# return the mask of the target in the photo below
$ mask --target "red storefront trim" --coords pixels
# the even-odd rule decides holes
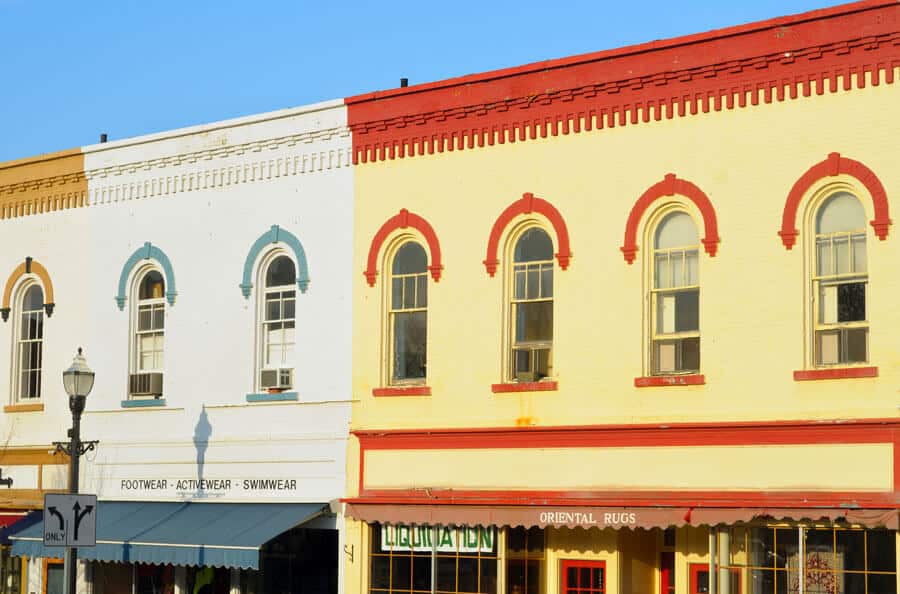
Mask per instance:
[[[878,377],[878,367],[872,366],[866,367],[852,367],[830,368],[803,370],[797,370],[793,372],[794,381],[826,380],[835,379]]]

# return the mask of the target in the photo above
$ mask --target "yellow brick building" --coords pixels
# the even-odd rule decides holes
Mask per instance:
[[[348,593],[498,592],[519,594],[855,592],[873,594],[898,592],[898,509],[900,505],[900,340],[897,295],[900,246],[890,212],[900,189],[898,126],[900,111],[900,4],[876,0],[676,39],[348,98],[355,162],[354,403],[348,474],[345,586]]]

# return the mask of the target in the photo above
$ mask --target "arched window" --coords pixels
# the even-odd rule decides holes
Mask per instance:
[[[510,358],[510,379],[522,382],[534,382],[551,375],[552,366],[553,316],[553,292],[554,250],[552,241],[547,233],[539,227],[529,227],[516,239],[513,252],[512,285],[510,304],[511,349]]]
[[[815,260],[812,288],[815,304],[814,338],[815,364],[821,366],[868,362],[867,282],[866,233],[866,213],[860,201],[851,193],[840,191],[829,196],[817,210],[815,218]]]
[[[285,254],[277,252],[263,263],[263,289],[260,293],[259,333],[258,342],[260,350],[258,355],[259,367],[259,386],[260,390],[279,391],[287,390],[293,387],[293,369],[295,337],[295,311],[297,284],[296,266],[293,260]]]
[[[165,314],[165,281],[160,271],[154,268],[149,268],[139,273],[136,285],[137,299],[132,299],[133,315],[132,357],[129,390],[130,396],[136,398],[152,397],[161,399],[163,392]]]
[[[44,305],[44,294],[40,285],[33,283],[28,285],[22,290],[19,305],[19,326],[16,330],[17,346],[15,355],[16,361],[14,380],[16,384],[15,396],[18,401],[23,402],[40,398],[42,383],[41,379],[43,343]]]
[[[427,353],[427,285],[428,273],[426,252],[420,244],[413,241],[406,241],[395,253],[391,266],[391,292],[389,312],[391,360],[391,383],[396,384],[423,383],[426,377]]]
[[[675,211],[662,218],[655,231],[652,268],[651,311],[651,366],[653,375],[661,375],[698,372],[700,368],[699,295],[699,259],[700,241],[695,223],[691,216],[682,211]]]

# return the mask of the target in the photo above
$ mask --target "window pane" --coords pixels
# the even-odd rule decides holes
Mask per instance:
[[[416,308],[423,308],[427,306],[427,282],[428,278],[427,275],[420,275],[417,277],[416,298]]]
[[[266,309],[266,320],[281,320],[281,302],[277,297],[267,296],[267,300],[265,305]]]
[[[284,300],[283,305],[283,310],[284,319],[295,319],[295,299],[289,298]]]
[[[690,246],[699,244],[699,238],[696,227],[691,216],[684,212],[675,212],[666,216],[659,225],[656,231],[655,246],[658,249],[674,248]]]
[[[819,294],[819,322],[825,324],[832,324],[837,322],[838,318],[838,290],[837,285],[820,285]]]
[[[152,313],[149,308],[141,308],[138,313],[138,330],[143,331],[150,330],[152,322]]]
[[[847,356],[846,362],[851,363],[860,363],[868,361],[867,350],[868,329],[864,328],[859,328],[855,329],[846,329]]]
[[[831,331],[827,332],[817,332],[817,360],[819,365],[831,365],[839,362],[840,344],[840,331]]]
[[[817,214],[816,228],[817,234],[823,234],[841,232],[850,232],[865,229],[866,221],[866,215],[861,203],[855,196],[847,192],[837,192],[826,200],[820,208]]]
[[[817,275],[822,276],[827,276],[832,274],[830,242],[830,239],[826,238],[820,238],[816,240]]]
[[[497,591],[497,559],[482,559],[480,571],[481,573],[480,592],[487,594],[495,594]]]
[[[514,262],[530,262],[551,260],[553,257],[553,244],[546,232],[538,228],[532,228],[528,230],[517,240],[514,252]]]
[[[817,553],[824,558],[826,558],[830,561],[834,553],[834,531],[829,529],[821,530],[809,529],[805,531],[807,555]],[[781,537],[783,533],[780,530],[777,536]]]
[[[846,236],[838,236],[833,239],[833,247],[835,259],[835,274],[846,274],[850,272],[850,257],[849,238]]]
[[[526,274],[526,299],[535,299],[539,298],[539,270],[535,267],[529,267]]]
[[[273,287],[290,285],[296,282],[296,275],[294,263],[288,256],[279,256],[269,264],[266,274],[265,287]]]
[[[540,294],[541,298],[553,298],[553,264],[548,264],[546,265],[542,265],[541,270],[541,287]]]
[[[416,301],[416,277],[412,276],[404,278],[404,287],[403,308],[414,308]]]
[[[690,338],[681,340],[682,354],[682,366],[680,371],[699,371],[700,367],[700,342],[699,338]]]
[[[676,295],[672,294],[658,294],[656,298],[657,300],[657,334],[669,334],[675,332],[676,322]]]
[[[837,556],[843,559],[843,570],[860,571],[865,570],[865,545],[866,535],[864,531],[860,530],[839,530],[835,532]]]
[[[440,591],[452,592],[456,591],[456,558],[437,557],[437,570],[436,589]]]
[[[671,268],[671,287],[681,287],[685,285],[685,277],[684,252],[675,252],[670,254]]]
[[[395,380],[426,378],[427,312],[394,313],[394,369],[393,376]]]
[[[655,355],[656,373],[667,373],[675,371],[676,367],[676,343],[672,342],[655,342],[656,350]]]
[[[413,589],[421,591],[430,591],[431,587],[431,560],[430,556],[419,556],[413,558]]]
[[[864,321],[866,318],[866,283],[846,283],[837,286],[837,322],[843,322]]]
[[[866,243],[864,235],[854,235],[852,238],[853,266],[853,272],[867,272],[867,266]]]
[[[161,299],[164,295],[164,281],[162,275],[157,270],[152,270],[145,275],[141,281],[139,288],[139,300],[156,299]]]
[[[886,575],[870,574],[868,577],[868,594],[897,594],[897,580],[896,575]]]
[[[897,568],[896,563],[896,541],[895,532],[887,530],[866,530],[867,544],[867,569],[870,571],[881,571],[896,572]]]
[[[685,280],[685,284],[689,286],[698,285],[699,283],[699,265],[698,250],[692,250],[685,253],[686,275]]]
[[[427,257],[424,249],[420,244],[413,242],[407,242],[397,251],[392,264],[392,274],[413,274],[425,272],[427,268]]]
[[[392,573],[391,578],[393,589],[410,589],[411,583],[411,558],[404,556],[396,556],[392,558]]]
[[[392,278],[392,296],[391,307],[394,309],[402,309],[403,278]]]
[[[675,332],[696,331],[699,329],[699,290],[676,292],[675,299]]]
[[[164,328],[164,307],[156,307],[153,311],[153,329],[160,330]]]
[[[525,299],[525,283],[526,273],[524,267],[517,267],[514,273],[514,299]]]
[[[32,311],[41,309],[44,305],[43,300],[43,291],[39,285],[31,285],[26,292],[23,301],[23,310],[27,310]]]
[[[373,555],[371,558],[371,587],[374,589],[387,589],[390,585],[390,559],[385,556],[379,556]],[[376,542],[373,537],[373,542]]]
[[[473,593],[478,591],[478,558],[472,558],[460,557],[458,563],[458,592],[464,592]]]
[[[671,285],[669,281],[668,268],[668,254],[657,254],[655,257],[655,269],[654,267],[655,288],[669,288]]]
[[[516,318],[515,339],[516,343],[525,342],[540,342],[553,340],[553,301],[543,301],[542,302],[522,303],[516,305]]]

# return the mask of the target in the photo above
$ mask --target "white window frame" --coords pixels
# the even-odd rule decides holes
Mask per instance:
[[[43,286],[35,276],[26,276],[24,280],[20,282],[15,292],[14,307],[12,314],[14,321],[12,340],[12,367],[11,371],[12,397],[12,402],[16,404],[40,403],[43,395],[43,367],[46,320],[46,292]],[[39,341],[41,345],[41,366],[37,368],[39,378],[38,395],[31,397],[23,397],[20,392],[23,388],[21,377],[23,371],[22,366],[21,346],[27,342],[39,342],[35,340],[22,340],[20,336],[26,314],[39,314],[41,321],[41,337]],[[37,310],[30,310],[26,311],[24,302],[27,292],[34,286],[39,287],[42,293],[42,306]]]
[[[429,328],[428,315],[429,272],[427,263],[430,262],[430,255],[425,240],[411,234],[404,234],[398,236],[391,241],[386,251],[382,268],[385,279],[383,293],[383,298],[385,317],[385,337],[383,349],[384,355],[383,374],[384,380],[382,385],[399,386],[415,386],[426,385],[428,377]],[[396,379],[394,372],[395,355],[394,348],[394,323],[396,314],[424,312],[426,316],[426,373],[424,378],[410,378]],[[409,277],[424,278],[426,289],[426,303],[424,307],[398,308],[393,308],[393,280],[398,277]],[[408,243],[416,243],[426,253],[426,269],[420,273],[395,275],[393,271],[393,263],[401,248]]]
[[[868,250],[872,244],[867,224],[857,231],[819,234],[817,227],[818,214],[832,196],[841,193],[850,194],[858,200],[865,214],[865,221],[872,219],[867,207],[870,201],[867,194],[853,184],[840,181],[820,187],[812,194],[805,222],[808,254],[805,274],[808,294],[807,303],[808,334],[806,364],[809,369],[826,369],[870,365],[872,360],[870,345],[870,304],[869,259]],[[844,322],[821,322],[820,315],[822,304],[821,289],[825,286],[837,286],[852,283],[865,283],[865,305],[866,319],[862,321]],[[818,243],[820,239],[830,239],[833,246],[834,239],[846,238],[848,242],[848,254],[853,263],[854,253],[852,239],[863,236],[865,242],[866,256],[865,272],[819,275],[818,270]],[[866,356],[864,361],[845,361],[847,330],[866,330]],[[820,363],[819,342],[820,333],[840,333],[841,352],[835,362]],[[834,249],[830,250],[832,271],[834,270]]]
[[[644,313],[644,375],[659,377],[701,374],[703,369],[702,310],[702,282],[699,277],[704,250],[700,241],[695,245],[656,249],[656,234],[660,226],[669,215],[676,213],[686,214],[692,219],[699,238],[703,229],[702,218],[689,200],[680,196],[673,196],[671,201],[658,207],[652,215],[648,218],[643,230],[644,260],[644,297],[643,301]],[[698,291],[698,330],[664,333],[658,332],[659,302],[660,297],[688,291]],[[656,289],[656,255],[662,253],[674,254],[678,253],[685,254],[694,250],[697,254],[697,283],[677,287]],[[670,371],[657,371],[656,344],[674,341],[681,342],[686,339],[697,339],[700,353],[700,364],[698,369],[677,369]],[[680,347],[676,345],[676,359],[680,359],[682,351]],[[682,269],[686,272],[687,268],[684,264]],[[669,274],[672,269],[670,263]]]
[[[503,302],[503,351],[501,376],[504,382],[511,383],[530,382],[530,379],[518,380],[515,368],[515,356],[514,351],[527,349],[531,351],[531,362],[533,371],[535,353],[542,350],[547,350],[547,375],[534,381],[552,381],[556,378],[554,358],[554,342],[556,335],[556,318],[554,310],[552,334],[554,338],[548,341],[517,342],[515,338],[516,325],[515,318],[518,304],[542,302],[550,302],[555,311],[556,303],[556,261],[553,253],[549,260],[515,263],[515,247],[521,237],[530,230],[538,228],[548,236],[555,252],[557,248],[555,234],[549,224],[537,219],[529,219],[521,222],[509,231],[506,238],[504,258],[505,266],[505,286]],[[535,266],[539,268],[538,279],[542,278],[540,272],[548,265],[553,273],[553,294],[550,298],[539,297],[535,299],[516,299],[515,280],[517,270]]]
[[[165,360],[166,308],[166,300],[165,295],[167,280],[163,271],[160,267],[153,265],[141,267],[134,276],[131,293],[131,314],[129,374],[164,373]],[[149,334],[159,335],[161,346],[153,349],[153,353],[159,353],[162,360],[162,365],[145,369],[141,368],[141,356],[140,337]],[[162,277],[164,286],[163,295],[157,298],[140,300],[140,287],[144,279],[150,272],[156,272]],[[141,332],[139,321],[140,313],[143,308],[151,309],[151,323],[156,311],[162,311],[163,319],[163,329],[152,329]]]
[[[297,325],[297,299],[299,291],[297,282],[298,266],[291,252],[282,246],[278,246],[266,253],[259,261],[256,277],[257,281],[254,327],[255,345],[253,377],[252,384],[255,391],[262,391],[261,374],[262,370],[279,369],[291,369],[294,377],[292,389],[296,389]],[[274,320],[266,320],[266,311],[267,295],[274,293],[281,293],[293,290],[294,298],[294,318],[279,318],[278,323],[289,321],[294,323],[294,333],[291,345],[291,355],[280,365],[271,365],[266,363],[267,338],[265,327]],[[275,287],[266,287],[266,276],[269,268],[275,260],[282,256],[286,257],[294,263],[295,279],[291,285],[282,285]],[[281,346],[289,343],[282,341]]]

